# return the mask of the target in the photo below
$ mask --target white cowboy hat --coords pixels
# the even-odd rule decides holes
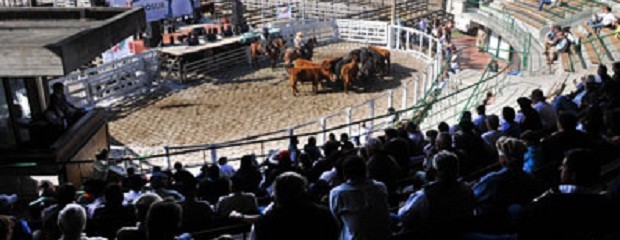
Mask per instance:
[[[296,35],[298,37],[304,37],[304,33],[302,32],[297,32]]]

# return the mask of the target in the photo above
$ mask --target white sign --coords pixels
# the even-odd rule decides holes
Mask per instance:
[[[285,6],[276,8],[277,13],[276,14],[276,18],[281,19],[292,19],[292,6],[289,5]]]
[[[134,54],[134,52],[131,48],[130,43],[133,39],[133,37],[130,37],[120,42],[114,46],[110,49],[106,51],[102,54],[103,62],[104,63],[106,63],[114,61]]]
[[[169,10],[168,0],[136,0],[132,2],[132,7],[141,7],[145,10],[147,22],[156,21],[167,18]]]
[[[179,17],[183,16],[192,15],[193,11],[192,6],[192,0],[172,0],[172,16],[175,17]]]

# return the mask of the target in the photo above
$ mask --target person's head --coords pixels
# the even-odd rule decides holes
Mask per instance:
[[[531,130],[527,130],[520,135],[521,140],[523,140],[526,144],[528,146],[536,146],[540,144],[540,142],[541,136],[537,133]]]
[[[243,155],[241,159],[240,169],[251,169],[254,167],[254,163],[253,156],[251,155]]]
[[[276,177],[274,184],[274,196],[276,205],[280,207],[292,207],[301,205],[307,203],[308,199],[307,192],[307,182],[306,178],[297,173],[293,172],[286,172]]]
[[[437,150],[447,150],[452,148],[452,136],[447,132],[440,132],[437,137],[435,144],[436,151]]]
[[[525,109],[530,109],[532,108],[531,103],[532,105],[532,101],[529,99],[525,97],[519,97],[517,100],[518,106],[519,104],[520,109],[524,110]]]
[[[85,228],[87,219],[86,216],[86,212],[83,207],[77,204],[68,204],[59,212],[58,217],[58,225],[60,230],[65,238],[66,239],[78,239],[77,237],[81,235]]]
[[[487,127],[490,130],[498,130],[500,121],[498,116],[493,114],[493,115],[488,116],[485,121],[486,121]]]
[[[152,171],[154,173],[162,172],[162,170],[160,166],[153,166]]]
[[[561,112],[558,117],[558,124],[557,126],[559,130],[564,131],[572,131],[576,130],[578,119],[574,114],[566,112]]]
[[[614,62],[612,66],[612,69],[615,74],[620,74],[620,61],[616,62]]]
[[[379,139],[375,138],[369,138],[365,144],[365,149],[368,156],[371,156],[376,153],[383,150],[383,145],[381,141]]]
[[[597,75],[602,76],[607,75],[608,70],[606,66],[604,64],[600,64],[597,69]]]
[[[498,153],[499,158],[498,158],[501,165],[512,169],[522,169],[524,159],[524,155],[527,150],[526,144],[522,141],[515,138],[502,136],[496,141],[496,146]]]
[[[437,130],[431,129],[432,130],[427,130],[425,133],[425,135],[431,144],[434,144],[436,140],[439,133]]]
[[[52,86],[53,93],[51,94],[57,94],[64,95],[64,84],[60,82],[56,82],[58,83],[54,83]]]
[[[136,175],[135,174],[135,170],[137,170],[133,167],[128,167],[126,170],[127,175],[130,176]]]
[[[600,174],[600,166],[589,150],[581,149],[573,149],[565,152],[565,157],[560,168],[561,174],[561,183],[582,186],[592,185],[598,181]]]
[[[105,196],[106,206],[113,206],[111,207],[117,206],[121,206],[123,202],[124,197],[122,189],[120,185],[113,183],[106,185],[105,193],[104,198]]]
[[[602,8],[602,12],[605,13],[610,13],[611,11],[611,7],[606,5],[607,6],[603,6]]]
[[[438,126],[438,131],[441,132],[449,132],[450,128],[450,126],[445,122],[440,122]]]
[[[479,115],[485,115],[486,113],[486,106],[484,105],[478,105],[476,109],[476,113]]]
[[[384,130],[384,133],[387,139],[389,140],[393,139],[398,138],[398,134],[399,135],[397,130],[393,128],[388,128]]]
[[[366,165],[363,159],[357,156],[348,156],[343,160],[342,165],[342,172],[344,179],[349,180],[354,180],[352,181],[366,179],[367,175]]]
[[[545,98],[542,90],[540,89],[536,89],[531,92],[530,99],[535,103],[545,101]]]
[[[289,139],[289,144],[291,145],[295,145],[299,144],[299,142],[297,136],[290,136]]]
[[[504,107],[502,110],[502,116],[506,122],[511,123],[513,123],[515,120],[516,114],[515,110],[511,107]]]
[[[220,168],[216,165],[215,164],[210,166],[209,167],[207,170],[207,177],[208,177],[212,180],[216,180],[220,178]]]
[[[228,161],[227,157],[220,157],[218,160],[218,164],[221,165],[225,165],[229,162]]]
[[[175,239],[175,235],[177,230],[180,225],[182,217],[182,210],[180,206],[172,201],[165,200],[160,202],[153,203],[148,211],[146,221],[147,239],[150,240],[158,239],[165,240],[170,240]]]
[[[103,195],[105,191],[106,185],[105,181],[104,181],[100,179],[86,179],[82,184],[82,188],[84,192],[90,195],[94,198],[97,198]]]
[[[448,151],[442,150],[433,157],[432,162],[432,167],[436,172],[436,176],[438,181],[455,181],[457,180],[459,168],[458,163],[458,158],[455,154]]]
[[[140,196],[136,199],[134,201],[134,205],[136,209],[137,220],[140,222],[144,222],[146,219],[149,208],[150,209],[151,205],[157,202],[161,202],[162,198],[156,194],[154,193],[145,193]]]
[[[314,137],[309,137],[308,140],[308,145],[312,146],[316,146],[317,142],[316,143],[316,138]]]
[[[175,162],[174,165],[174,169],[177,171],[179,171],[183,169],[183,166],[181,162]]]
[[[76,193],[77,189],[70,183],[66,183],[59,187],[57,191],[57,200],[60,205],[63,205],[68,204],[74,202],[74,201],[76,197]]]
[[[462,113],[461,120],[462,121],[471,121],[472,119],[472,113],[469,111],[465,111]]]
[[[328,139],[331,141],[336,141],[336,137],[335,134],[331,133],[328,135]]]
[[[551,28],[554,32],[559,32],[561,29],[562,28],[558,25],[552,25]]]
[[[349,141],[349,137],[347,133],[342,133],[340,136],[340,141],[345,142]]]

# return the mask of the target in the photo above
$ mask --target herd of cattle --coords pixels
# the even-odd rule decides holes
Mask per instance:
[[[342,81],[345,93],[348,93],[349,86],[356,80],[360,80],[364,87],[364,91],[366,91],[369,83],[374,77],[382,78],[389,73],[391,67],[390,58],[390,51],[376,46],[370,46],[354,50],[345,56],[326,59],[319,63],[312,62],[311,59],[298,58],[293,60],[287,64],[288,70],[288,75],[294,97],[299,92],[296,87],[297,82],[311,82],[313,91],[316,95],[319,86],[323,87],[322,80],[338,81]]]

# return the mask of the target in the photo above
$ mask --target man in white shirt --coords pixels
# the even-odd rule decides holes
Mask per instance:
[[[556,126],[557,120],[557,116],[556,112],[553,107],[553,106],[546,102],[543,92],[539,88],[532,91],[530,98],[532,102],[532,106],[538,113],[541,119],[544,131],[553,132]]]
[[[595,14],[592,20],[588,22],[588,25],[594,29],[597,35],[598,33],[599,35],[601,27],[602,28],[611,26],[613,22],[617,21],[616,17],[615,17],[611,11],[611,8],[608,6],[604,6],[602,10],[602,12],[603,13]]]

